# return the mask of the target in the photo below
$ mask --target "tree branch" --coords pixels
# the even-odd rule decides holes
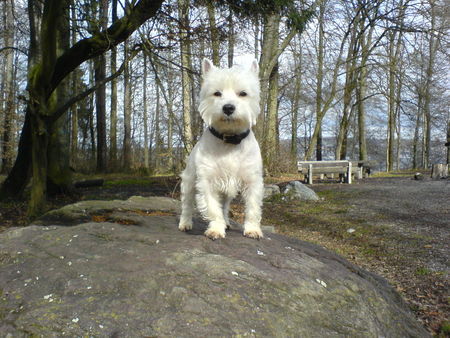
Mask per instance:
[[[28,53],[25,51],[19,48],[12,46],[8,46],[0,48],[0,53],[4,52],[6,50],[11,49],[19,52],[25,55],[26,56],[28,56]]]
[[[50,118],[52,122],[56,121],[59,117],[67,111],[72,105],[86,97],[102,86],[116,78],[122,73],[125,68],[126,63],[133,59],[138,53],[141,49],[135,49],[130,54],[124,61],[118,70],[113,74],[99,82],[94,86],[84,91],[73,97],[67,101],[61,106],[54,110]]]
[[[95,34],[89,38],[80,40],[57,59],[55,64],[50,90],[48,98],[63,79],[77,67],[84,62],[97,56],[109,50],[113,47],[119,44],[125,40],[141,25],[147,20],[155,15],[160,8],[163,0],[140,0],[135,6],[130,9],[128,13],[114,23],[106,30]]]

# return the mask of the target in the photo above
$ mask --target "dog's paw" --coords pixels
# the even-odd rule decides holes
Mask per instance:
[[[191,230],[193,225],[192,226],[192,221],[184,221],[180,220],[180,222],[178,228],[181,231],[187,231]]]
[[[221,238],[225,238],[225,231],[226,225],[224,224],[219,223],[215,222],[210,222],[208,229],[205,232],[205,236],[206,236],[211,239],[214,240]]]
[[[259,239],[264,237],[262,232],[259,226],[246,226],[244,229],[243,235],[250,238]]]

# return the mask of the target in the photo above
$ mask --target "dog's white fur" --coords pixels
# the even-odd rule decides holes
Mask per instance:
[[[229,69],[222,69],[215,67],[209,60],[203,59],[202,70],[203,81],[200,93],[199,111],[204,122],[220,133],[231,134],[240,134],[250,129],[249,135],[238,144],[229,144],[216,137],[206,128],[198,143],[194,147],[187,161],[187,165],[181,176],[182,180],[181,189],[182,212],[180,217],[179,230],[184,231],[192,229],[192,217],[194,209],[194,199],[203,218],[210,222],[204,235],[212,239],[224,238],[226,229],[230,225],[228,217],[230,202],[240,191],[245,201],[245,212],[244,235],[248,237],[257,238],[264,237],[260,227],[263,192],[262,161],[259,146],[251,129],[255,124],[260,111],[259,100],[260,95],[258,73],[258,65],[255,59],[249,69],[234,66]],[[223,108],[227,104],[235,105],[235,111],[229,116],[224,113]]]

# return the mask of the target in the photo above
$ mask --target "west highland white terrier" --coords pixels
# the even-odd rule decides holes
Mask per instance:
[[[195,200],[202,217],[209,222],[205,235],[212,239],[224,238],[226,229],[230,227],[228,214],[231,201],[240,191],[245,202],[244,236],[255,238],[264,237],[260,227],[263,192],[262,161],[259,146],[251,129],[255,124],[260,111],[259,105],[260,95],[257,60],[254,60],[250,68],[233,67],[228,69],[221,69],[214,66],[210,60],[204,59],[202,63],[202,74],[203,80],[200,93],[199,112],[207,127],[188,158],[186,168],[181,175],[181,193],[182,211],[178,230],[185,231],[192,229],[192,219]]]

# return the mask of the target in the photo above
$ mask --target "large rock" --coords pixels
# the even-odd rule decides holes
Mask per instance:
[[[305,185],[298,181],[290,181],[286,186],[283,191],[283,193],[286,197],[287,198],[293,200],[293,199],[303,201],[315,201],[319,200],[319,198],[317,194],[311,189]]]
[[[273,196],[281,193],[280,188],[278,185],[274,184],[267,184],[265,185],[264,186],[264,193],[263,198],[265,199],[269,198]]]
[[[206,224],[196,219],[193,231],[186,233],[177,231],[177,218],[170,211],[177,202],[153,198],[154,203],[169,204],[164,212],[155,212],[153,205],[145,212],[129,203],[121,211],[116,210],[109,217],[123,223],[103,222],[90,222],[68,227],[51,225],[49,218],[40,221],[43,225],[12,229],[0,235],[0,336],[23,337],[33,335],[48,337],[71,336],[119,336],[138,337],[142,336],[203,337],[219,336],[334,337],[386,337],[427,336],[426,332],[413,317],[395,291],[382,279],[351,264],[340,257],[312,244],[274,234],[268,234],[260,241],[246,238],[237,230],[227,231],[227,239],[212,241],[202,235]],[[104,204],[97,210],[91,206],[89,213],[93,215],[105,211]],[[132,219],[135,225],[127,225],[126,219]]]

